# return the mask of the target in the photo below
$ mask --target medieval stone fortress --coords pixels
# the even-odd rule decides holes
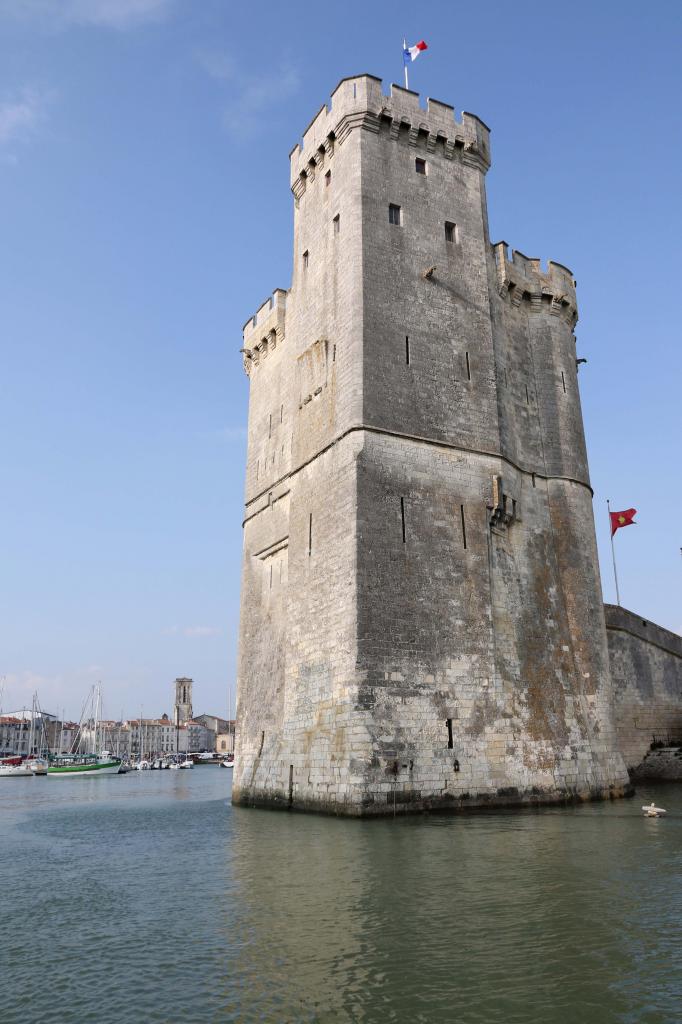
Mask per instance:
[[[385,96],[380,79],[363,75],[342,81],[291,152],[291,185],[294,198],[294,272],[290,290],[277,289],[243,328],[243,357],[250,384],[234,802],[361,815],[620,796],[630,790],[628,770],[642,761],[654,735],[682,734],[682,640],[626,610],[603,605],[577,372],[575,280],[566,266],[529,258],[489,239],[485,182],[491,159],[489,129],[472,113],[457,121],[452,107],[395,86]]]

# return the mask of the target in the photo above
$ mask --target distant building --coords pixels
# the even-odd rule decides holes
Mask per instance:
[[[192,752],[215,751],[216,747],[216,732],[197,720],[187,721],[185,728],[186,728],[188,740],[189,745],[187,750]]]
[[[175,681],[175,691],[174,720],[175,724],[183,724],[193,719],[192,698],[193,679],[186,677],[178,677]]]
[[[221,754],[228,753],[234,753],[235,735],[235,721],[227,721],[228,729],[216,734],[216,751]]]
[[[194,717],[194,721],[202,724],[216,733],[226,732],[230,731],[230,721],[215,715],[201,714]]]
[[[28,754],[28,748],[30,725],[29,723],[13,715],[2,715],[0,719],[0,755],[5,756]]]

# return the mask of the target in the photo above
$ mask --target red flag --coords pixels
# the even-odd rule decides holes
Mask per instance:
[[[611,528],[611,535],[612,537],[619,528],[629,525],[637,525],[634,520],[637,510],[632,508],[618,512],[610,512]]]

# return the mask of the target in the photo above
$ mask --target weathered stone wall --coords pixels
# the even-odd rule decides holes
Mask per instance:
[[[618,745],[630,770],[635,769],[645,757],[653,741],[682,740],[682,637],[663,628],[621,607],[607,604],[605,610]]]
[[[294,275],[290,292],[278,292],[244,328],[244,355],[251,388],[234,801],[360,814],[619,795],[628,786],[627,773],[615,744],[608,659],[574,350],[575,290],[570,271],[490,245],[484,182],[490,159],[488,128],[470,114],[456,122],[451,108],[395,87],[384,97],[378,79],[365,76],[343,81],[291,154],[294,219]]]

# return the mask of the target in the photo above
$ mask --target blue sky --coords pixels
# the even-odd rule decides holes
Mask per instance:
[[[614,600],[605,498],[616,508],[638,507],[638,525],[616,535],[623,604],[672,629],[682,628],[679,312],[677,306],[680,224],[680,6],[674,3],[586,2],[540,7],[535,3],[328,4],[184,0],[0,0],[0,421],[2,485],[0,508],[0,676],[6,676],[3,709],[23,704],[37,685],[44,706],[76,715],[89,684],[101,678],[109,715],[169,712],[173,677],[184,673],[195,678],[195,711],[225,712],[236,663],[247,386],[239,355],[241,326],[274,287],[290,283],[292,202],[288,184],[288,152],[341,77],[364,72],[400,81],[402,36],[431,47],[412,67],[412,88],[478,114],[492,128],[493,166],[488,176],[491,234],[528,254],[571,266],[579,286],[578,352],[590,361],[580,374],[606,600]]]

